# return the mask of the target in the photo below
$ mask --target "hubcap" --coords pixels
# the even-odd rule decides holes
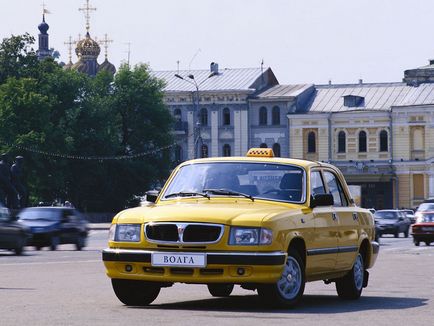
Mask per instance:
[[[294,299],[297,295],[299,293],[302,281],[302,274],[300,266],[295,258],[289,256],[286,263],[280,279],[277,283],[277,287],[279,292],[283,298],[289,300]]]
[[[353,268],[354,274],[354,276],[355,286],[357,290],[361,290],[363,285],[364,271],[362,258],[360,254],[358,254]]]

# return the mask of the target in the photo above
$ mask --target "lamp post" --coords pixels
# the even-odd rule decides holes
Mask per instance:
[[[192,92],[193,106],[193,125],[194,123],[193,131],[194,149],[194,153],[193,158],[195,159],[199,157],[198,152],[198,145],[201,138],[201,122],[199,118],[200,100],[200,86],[208,79],[216,75],[216,72],[211,72],[209,76],[207,76],[203,81],[197,82],[194,75],[190,74],[184,77],[176,73],[174,76],[194,86],[196,90]]]

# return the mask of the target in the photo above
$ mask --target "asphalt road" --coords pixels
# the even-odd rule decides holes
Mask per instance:
[[[61,245],[58,251],[52,252],[48,250],[34,251],[29,247],[24,256],[16,257],[5,251],[0,251],[0,325],[157,325],[161,324],[186,325],[252,325],[275,324],[298,325],[424,325],[433,325],[434,315],[434,246],[415,247],[410,238],[381,238],[380,256],[375,266],[370,272],[370,283],[358,301],[343,301],[337,298],[334,285],[326,285],[321,282],[308,283],[302,304],[294,310],[270,310],[263,307],[254,292],[237,287],[230,298],[214,298],[209,295],[206,286],[181,284],[162,290],[159,297],[151,306],[142,308],[123,306],[115,297],[101,261],[100,250],[106,246],[107,230],[92,231],[88,248],[78,253],[72,245]]]

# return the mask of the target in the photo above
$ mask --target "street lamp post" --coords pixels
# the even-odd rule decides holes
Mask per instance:
[[[200,113],[200,86],[208,79],[216,75],[217,75],[217,72],[213,72],[203,80],[199,82],[197,82],[193,74],[189,74],[186,78],[176,73],[174,76],[194,86],[196,90],[195,92],[192,92],[193,106],[193,131],[194,149],[194,153],[193,158],[195,159],[199,157],[198,152],[198,145],[201,139],[201,122],[199,117]]]

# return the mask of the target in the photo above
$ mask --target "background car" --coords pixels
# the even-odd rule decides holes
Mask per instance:
[[[374,218],[376,222],[376,228],[380,237],[384,234],[392,234],[398,238],[400,233],[404,233],[405,238],[409,236],[409,229],[411,224],[410,220],[403,211],[399,210],[379,210],[374,213]]]
[[[24,226],[17,222],[15,220],[10,214],[8,208],[4,207],[0,204],[0,249],[5,249],[14,251],[16,255],[21,255],[24,249],[27,239],[30,235],[28,229]]]
[[[414,224],[416,221],[415,212],[413,210],[409,209],[402,209],[402,210],[410,220],[411,224]]]
[[[51,250],[56,250],[58,245],[63,244],[75,244],[77,250],[81,250],[86,244],[88,233],[88,223],[81,213],[76,209],[68,207],[33,207],[24,209],[18,214],[19,222],[23,225],[29,227],[31,233],[31,237],[26,244],[34,246],[38,250],[44,247],[49,246]]]
[[[412,231],[413,241],[416,246],[419,246],[420,242],[425,242],[426,245],[430,245],[431,242],[434,242],[434,203],[422,203],[419,207],[415,214],[416,219],[416,223],[412,225]]]

